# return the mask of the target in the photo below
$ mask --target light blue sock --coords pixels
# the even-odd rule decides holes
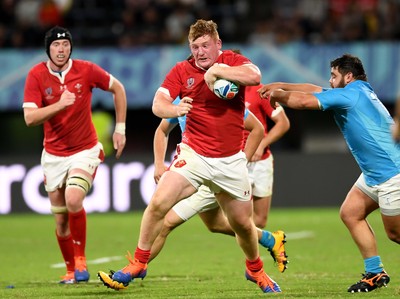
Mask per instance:
[[[380,256],[375,256],[368,258],[364,259],[365,269],[366,273],[370,272],[371,273],[379,273],[383,271],[383,264],[382,264]]]
[[[272,234],[271,232],[263,230],[262,232],[262,236],[260,240],[259,239],[259,244],[260,244],[264,247],[270,250],[272,250],[272,249],[275,244],[275,239]]]

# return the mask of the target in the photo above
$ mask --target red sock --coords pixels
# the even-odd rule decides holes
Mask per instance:
[[[72,236],[70,235],[63,237],[58,236],[57,232],[56,231],[56,235],[59,246],[67,268],[67,271],[74,271],[75,264],[74,259],[74,249],[73,245]]]
[[[134,258],[138,260],[142,263],[148,263],[150,256],[150,250],[143,250],[138,247],[137,247],[135,252],[134,254]]]
[[[251,271],[252,272],[256,272],[260,271],[263,267],[263,263],[261,259],[259,257],[255,260],[251,261],[247,259],[246,260],[246,265],[247,269]]]
[[[74,213],[69,212],[69,225],[74,244],[74,248],[75,256],[85,256],[86,238],[86,224],[87,220],[86,217],[86,213],[84,209],[81,210],[81,211]]]

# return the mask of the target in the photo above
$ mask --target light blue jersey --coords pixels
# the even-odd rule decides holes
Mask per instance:
[[[168,118],[167,121],[172,124],[178,124],[178,122],[181,129],[182,134],[183,133],[185,129],[186,121],[186,115],[175,118]],[[180,101],[180,97],[177,97],[173,102],[173,104],[178,105]],[[244,121],[246,119],[249,113],[249,110],[247,109],[245,109],[244,117]]]
[[[321,93],[313,93],[318,99],[323,110],[333,110],[335,121],[342,132],[348,146],[364,175],[365,179],[367,185],[372,186],[383,183],[394,176],[400,173],[400,147],[394,142],[391,132],[391,127],[394,123],[392,118],[387,110],[374,92],[369,83],[358,80],[348,84],[345,88],[324,89]]]

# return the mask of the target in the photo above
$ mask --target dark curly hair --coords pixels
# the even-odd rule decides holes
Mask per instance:
[[[333,69],[337,67],[340,74],[345,75],[348,73],[352,73],[355,79],[358,80],[367,81],[367,76],[364,69],[363,65],[360,59],[357,57],[350,54],[344,54],[344,55],[332,61],[331,61],[330,65]]]

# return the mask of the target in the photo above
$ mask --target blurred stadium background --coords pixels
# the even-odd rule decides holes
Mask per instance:
[[[391,114],[400,89],[400,47],[400,0],[390,0],[161,0],[2,0],[0,10],[0,125],[3,133],[0,149],[0,214],[25,212],[48,213],[49,205],[41,183],[42,177],[39,161],[42,148],[42,127],[26,129],[21,108],[24,83],[27,72],[35,63],[46,59],[43,43],[44,32],[56,24],[70,28],[74,41],[73,58],[93,60],[125,83],[129,105],[127,125],[127,147],[122,160],[115,161],[111,152],[100,169],[92,191],[86,201],[86,209],[91,212],[142,210],[151,196],[154,186],[152,176],[152,138],[159,119],[152,114],[151,106],[153,95],[169,68],[189,54],[186,38],[189,25],[199,18],[212,19],[218,23],[224,48],[239,48],[260,67],[263,73],[263,83],[275,81],[310,82],[328,87],[330,60],[345,53],[351,53],[362,58],[370,82]],[[272,147],[275,159],[275,186],[273,206],[339,206],[349,188],[358,176],[359,171],[330,115],[326,112],[296,111],[286,109],[292,124],[289,134]],[[112,99],[105,93],[95,92],[93,102],[98,127],[107,133],[113,125]],[[174,146],[180,137],[177,129],[171,136],[169,152],[173,152]]]

